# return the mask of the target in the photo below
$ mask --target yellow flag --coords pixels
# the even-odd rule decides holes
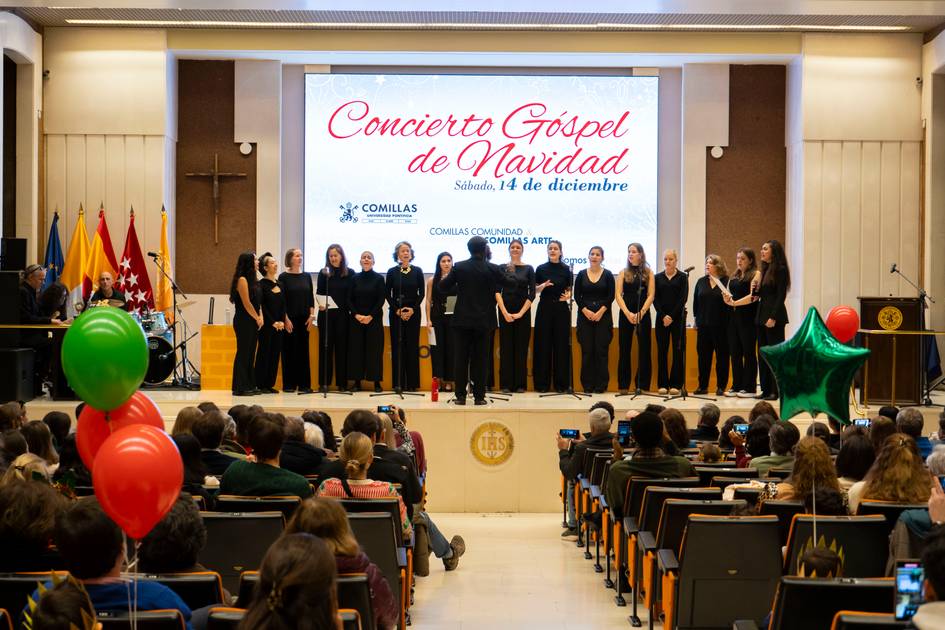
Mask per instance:
[[[168,321],[173,321],[175,315],[172,311],[173,305],[173,294],[171,285],[167,278],[173,276],[167,232],[168,222],[166,211],[162,206],[161,236],[158,263],[164,273],[158,275],[157,284],[157,291],[155,297],[155,306],[156,310],[165,312]]]
[[[80,204],[79,216],[70,243],[65,263],[59,280],[66,286],[70,294],[70,302],[74,304],[82,301],[89,296],[86,291],[91,292],[91,283],[86,275],[86,270],[90,253],[90,247],[85,222],[84,210]]]

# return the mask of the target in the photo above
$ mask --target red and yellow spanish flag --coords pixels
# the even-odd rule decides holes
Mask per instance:
[[[90,248],[89,257],[86,269],[86,274],[91,281],[93,293],[98,287],[98,282],[101,272],[109,271],[117,282],[119,265],[115,256],[107,226],[103,205],[99,212],[99,222]]]
[[[72,305],[83,302],[91,295],[91,283],[86,275],[86,269],[88,265],[89,253],[89,242],[86,229],[84,211],[80,203],[79,216],[70,243],[62,273],[59,279],[69,290],[70,316],[76,313]]]

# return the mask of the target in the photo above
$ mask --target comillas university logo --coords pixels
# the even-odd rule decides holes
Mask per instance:
[[[359,218],[355,213],[360,213],[364,223],[403,224],[413,224],[417,223],[418,204],[407,202],[364,202],[357,204],[347,202],[338,206],[342,212],[339,218],[339,223],[357,223]]]
[[[338,207],[342,210],[342,214],[339,218],[339,222],[344,223],[348,222],[357,223],[359,218],[353,214],[358,210],[358,205],[354,205],[349,202]]]

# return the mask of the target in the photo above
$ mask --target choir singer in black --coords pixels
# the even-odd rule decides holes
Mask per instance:
[[[698,388],[694,393],[700,395],[707,394],[713,355],[715,359],[716,394],[720,396],[724,395],[728,379],[728,322],[731,309],[726,307],[725,294],[729,293],[727,268],[719,255],[711,254],[706,257],[705,268],[705,275],[696,282],[693,297],[693,311],[697,332]]]
[[[570,386],[571,359],[569,341],[571,332],[570,301],[573,275],[568,265],[560,261],[563,251],[561,241],[551,240],[547,248],[548,260],[536,269],[536,292],[540,294],[536,315],[533,351],[533,379],[535,389],[541,393],[547,392],[551,386],[559,393],[567,391]]]
[[[347,365],[348,311],[350,284],[354,272],[348,268],[343,248],[337,244],[331,244],[326,251],[325,267],[318,276],[316,294],[323,297],[324,302],[319,304],[318,324],[319,334],[319,383],[321,388],[327,389],[331,383],[333,374],[339,391],[346,391],[348,370]]]
[[[456,381],[455,404],[465,405],[468,379],[472,381],[473,393],[476,405],[486,405],[485,390],[490,333],[496,328],[496,292],[503,279],[503,273],[499,267],[488,262],[491,255],[487,241],[479,236],[474,236],[467,243],[470,258],[455,265],[450,274],[439,283],[440,290],[449,291],[455,286],[457,290],[457,302],[452,321],[455,344],[454,376]]]
[[[352,381],[351,386],[352,391],[361,391],[361,380],[374,381],[374,392],[380,392],[383,373],[382,357],[383,349],[383,325],[382,318],[386,292],[384,276],[374,271],[374,256],[372,252],[364,251],[360,258],[361,271],[352,278],[349,296],[349,307],[351,315],[348,351],[348,378]]]
[[[527,359],[531,330],[531,306],[535,297],[535,272],[532,266],[521,263],[524,247],[522,240],[515,238],[509,244],[510,261],[504,268],[504,277],[499,291],[496,296],[499,312],[500,344],[500,383],[502,393],[523,393],[527,386]]]
[[[283,392],[291,392],[298,390],[299,394],[312,393],[309,351],[309,329],[315,317],[312,275],[302,271],[303,256],[300,249],[293,248],[286,251],[285,260],[286,271],[279,275],[278,281],[284,292],[286,306],[285,335],[282,352],[283,384]]]
[[[788,319],[785,303],[787,293],[791,287],[790,271],[783,247],[778,240],[769,240],[761,247],[761,270],[760,281],[756,286],[759,302],[756,317],[759,353],[761,347],[780,343],[785,340],[785,329]],[[777,382],[767,363],[759,357],[761,396],[764,400],[778,400]]]
[[[655,276],[655,298],[653,303],[656,311],[655,335],[657,344],[657,382],[659,395],[678,395],[683,384],[681,335],[685,333],[683,319],[688,298],[688,275],[678,270],[678,255],[674,249],[667,249],[663,254],[664,270]],[[668,362],[668,352],[672,346],[672,367],[670,372]]]
[[[403,241],[396,245],[393,257],[398,264],[388,270],[386,278],[387,299],[390,316],[390,333],[392,372],[392,382],[394,390],[415,391],[419,386],[419,333],[421,316],[420,307],[425,296],[425,286],[422,268],[410,264],[414,258],[414,250],[409,242]]]
[[[453,372],[455,360],[454,351],[454,342],[451,325],[453,310],[447,308],[447,298],[456,296],[455,286],[447,294],[439,290],[439,282],[449,274],[454,263],[450,252],[441,252],[437,258],[436,270],[427,285],[426,311],[429,331],[436,343],[430,343],[432,376],[439,379],[443,391],[453,391]]]
[[[255,364],[255,375],[257,388],[264,393],[279,393],[274,387],[283,345],[286,313],[285,297],[281,287],[277,281],[278,261],[267,251],[259,257],[259,268],[264,277],[260,280],[261,304],[264,322],[259,332],[259,340]]]
[[[605,393],[609,382],[608,351],[613,335],[613,319],[611,307],[615,294],[615,283],[612,273],[602,267],[604,252],[601,246],[593,246],[588,253],[589,267],[578,274],[574,287],[574,299],[578,307],[577,326],[577,337],[581,348],[582,358],[580,379],[585,393]]]
[[[618,388],[621,394],[628,393],[631,380],[632,348],[635,335],[638,339],[638,357],[635,381],[635,392],[648,391],[651,381],[651,342],[650,333],[652,325],[650,309],[655,297],[655,281],[653,272],[646,260],[645,252],[641,243],[631,243],[628,247],[627,262],[625,268],[618,274],[617,283],[619,290],[616,294],[616,301],[620,310],[618,320]]]
[[[236,396],[258,394],[254,372],[254,359],[257,351],[258,331],[264,326],[264,319],[259,307],[260,303],[260,291],[256,273],[257,265],[255,255],[251,252],[243,252],[238,258],[230,290],[230,302],[234,304],[233,326],[236,340],[236,348],[232,377],[232,393]]]

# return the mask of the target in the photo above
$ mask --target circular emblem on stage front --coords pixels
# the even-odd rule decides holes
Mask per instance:
[[[902,325],[903,319],[903,314],[899,309],[893,306],[886,306],[880,310],[877,317],[880,327],[886,330],[897,330]]]
[[[503,423],[496,421],[488,421],[479,425],[474,429],[470,439],[470,449],[475,459],[485,466],[498,466],[508,461],[512,454],[514,446],[514,438],[509,428]]]

